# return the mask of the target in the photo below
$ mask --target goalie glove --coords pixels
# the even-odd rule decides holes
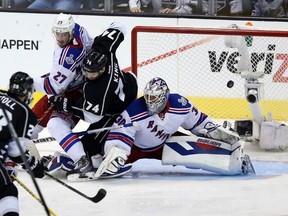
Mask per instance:
[[[94,175],[95,178],[98,178],[103,175],[107,176],[108,175],[112,176],[115,175],[119,176],[119,170],[124,167],[125,163],[127,159],[127,155],[125,151],[113,145],[111,145],[108,150],[106,154],[104,155],[104,159],[102,162]]]
[[[204,128],[199,130],[199,134],[201,134],[208,138],[226,142],[226,143],[233,144],[239,141],[240,139],[240,138],[237,132],[236,132],[227,125],[224,127],[210,122],[206,124]]]
[[[59,111],[70,112],[71,110],[71,104],[68,98],[64,97],[56,96],[51,96],[48,100],[48,101],[52,106],[53,104],[52,109],[53,109],[57,111]]]

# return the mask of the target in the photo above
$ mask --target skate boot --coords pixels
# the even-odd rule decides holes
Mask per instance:
[[[244,155],[244,157],[242,159],[242,173],[245,175],[252,174],[256,174],[255,170],[249,156],[248,155]]]
[[[75,164],[75,168],[72,170],[67,172],[66,176],[68,180],[75,181],[82,181],[89,180],[88,178],[89,176],[94,174],[94,172],[95,172],[91,162],[90,161],[86,156],[82,156]]]

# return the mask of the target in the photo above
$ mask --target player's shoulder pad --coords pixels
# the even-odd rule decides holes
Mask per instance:
[[[83,26],[82,28],[79,24],[75,23],[74,31],[73,35],[74,37],[78,37],[79,38],[83,30]]]
[[[134,118],[138,118],[134,120],[140,120],[138,117],[142,119],[149,117],[147,110],[147,108],[144,97],[143,96],[134,101],[128,106],[126,110],[130,117],[134,119]]]
[[[27,118],[29,122],[29,124],[31,124],[36,125],[37,123],[37,118],[35,114],[29,106],[23,103],[19,102],[17,103],[20,105],[16,107],[18,107],[16,112],[22,113],[22,115],[20,116]]]
[[[85,54],[83,45],[82,41],[78,38],[74,38],[75,41],[76,39],[78,44],[77,46],[73,45],[67,45],[66,47],[62,49],[61,55],[59,59],[59,64],[68,69],[69,70],[76,68],[74,67],[85,57],[84,53]]]
[[[0,99],[10,101],[9,104],[14,104],[15,102],[15,105],[13,105],[13,115],[15,114],[21,118],[22,118],[20,121],[24,120],[25,122],[25,118],[29,119],[29,123],[33,124],[34,126],[37,122],[37,118],[35,114],[33,112],[29,107],[29,106],[19,100],[16,99],[10,96],[9,97],[7,93],[0,92]],[[2,98],[6,98],[7,99],[2,99]]]
[[[169,98],[170,108],[189,108],[191,107],[191,103],[183,96],[175,93],[171,94],[170,93]]]

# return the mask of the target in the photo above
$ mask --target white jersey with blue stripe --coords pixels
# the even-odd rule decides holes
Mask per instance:
[[[78,85],[84,81],[81,71],[80,66],[87,52],[92,48],[93,38],[90,37],[88,33],[84,28],[77,24],[75,24],[74,35],[73,33],[74,38],[69,44],[62,48],[57,45],[54,51],[53,57],[53,61],[49,76],[38,78],[34,78],[34,83],[36,91],[51,95],[57,95],[62,93],[66,90],[74,87]]]
[[[142,97],[133,102],[117,119],[115,123],[120,125],[134,122],[138,123],[134,126],[111,130],[107,139],[106,144],[113,144],[127,150],[129,153],[131,145],[135,145],[144,151],[154,150],[160,146],[173,134],[178,131],[179,127],[181,127],[197,135],[199,130],[203,128],[207,122],[213,122],[208,116],[197,109],[184,97],[178,94],[170,94],[166,108],[164,118],[157,114],[149,116],[144,98]]]

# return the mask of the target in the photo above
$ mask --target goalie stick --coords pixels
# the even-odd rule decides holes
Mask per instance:
[[[62,181],[57,178],[46,172],[45,171],[45,175],[46,175],[59,183],[69,189],[81,196],[95,203],[98,203],[99,202],[106,196],[107,192],[106,190],[101,188],[102,189],[99,189],[97,193],[94,197],[90,197],[85,194],[84,194],[76,189],[68,185]]]
[[[91,130],[86,131],[78,132],[73,133],[78,136],[86,135],[88,134],[92,134],[100,132],[107,130],[119,129],[120,128],[127,127],[136,126],[137,124],[136,122],[132,122],[132,123],[125,124],[123,125],[119,125],[108,127],[107,127]]]
[[[118,125],[109,127],[107,127],[91,130],[78,132],[74,132],[75,135],[80,136],[86,135],[88,134],[92,134],[100,132],[107,130],[119,129],[120,128],[126,127],[137,126],[137,122],[133,122],[131,123],[126,124],[122,125]],[[36,143],[41,143],[53,141],[57,140],[53,137],[44,137],[46,138],[32,139],[33,143],[38,144]]]

